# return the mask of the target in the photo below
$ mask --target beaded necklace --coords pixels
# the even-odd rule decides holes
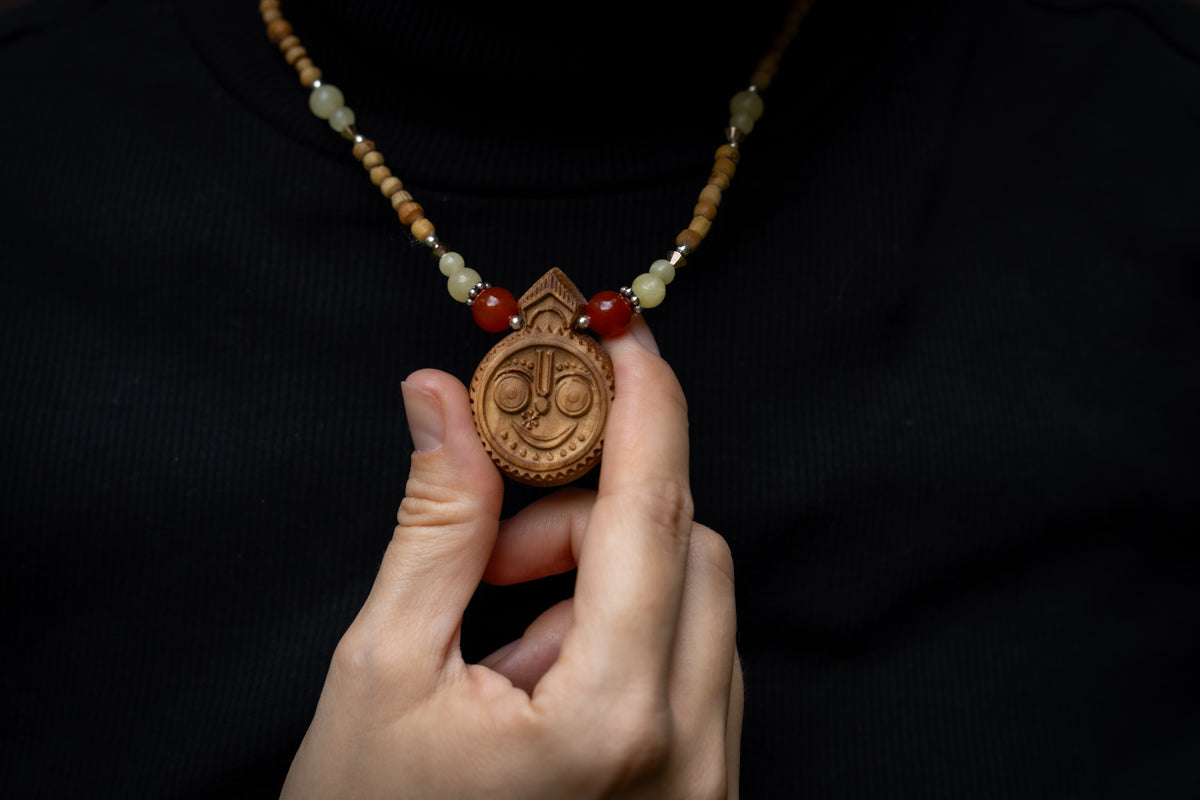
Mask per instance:
[[[675,247],[618,291],[601,291],[587,301],[561,270],[551,269],[518,300],[509,290],[491,285],[441,240],[423,208],[392,173],[374,143],[359,132],[354,113],[337,87],[326,82],[280,10],[280,0],[260,0],[259,8],[269,38],[296,71],[301,85],[309,90],[309,108],[352,144],[352,152],[414,238],[424,243],[437,261],[453,299],[468,306],[477,325],[492,333],[512,331],[483,356],[469,389],[474,422],[481,441],[497,467],[511,479],[535,486],[557,486],[577,479],[599,463],[608,413],[615,392],[610,357],[587,330],[606,337],[621,333],[642,310],[658,306],[665,299],[666,287],[706,237],[741,156],[740,145],[763,114],[762,97],[814,0],[796,0],[786,15],[784,23],[752,73],[747,87],[732,96],[724,143],[716,149],[712,171],[694,206],[690,224],[675,237]]]

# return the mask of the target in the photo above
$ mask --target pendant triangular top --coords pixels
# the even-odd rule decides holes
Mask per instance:
[[[572,329],[577,309],[587,301],[566,275],[557,268],[552,268],[546,273],[525,292],[518,302],[528,327],[547,331]]]

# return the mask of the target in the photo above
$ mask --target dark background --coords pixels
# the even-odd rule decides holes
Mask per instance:
[[[819,2],[784,63],[709,237],[648,319],[689,396],[697,517],[728,537],[737,563],[741,653],[746,667],[743,797],[1186,798],[1200,797],[1198,530],[1200,175],[1200,13],[1181,2]],[[466,379],[494,338],[476,329],[329,127],[308,113],[305,94],[264,34],[253,2],[42,2],[0,16],[0,524],[8,637],[0,774],[13,797],[275,797],[316,702],[330,653],[369,589],[403,492],[409,449],[398,385],[411,370],[434,365]],[[712,9],[626,4],[554,13],[512,7],[294,0],[282,10],[444,237],[488,280],[520,293],[551,266],[561,266],[586,295],[626,283],[673,245],[722,141],[726,99],[742,86],[782,14],[776,3]],[[468,615],[463,648],[474,659],[515,637],[542,608],[570,592],[570,575],[526,587],[482,588]],[[513,486],[508,513],[537,495]]]

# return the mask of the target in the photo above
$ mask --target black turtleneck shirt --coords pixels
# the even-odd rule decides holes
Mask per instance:
[[[696,517],[727,537],[735,557],[746,692],[742,792],[745,798],[1194,798],[1200,795],[1200,546],[1200,314],[1200,9],[1184,0],[818,1],[785,60],[708,238],[647,318],[689,397]],[[314,708],[332,649],[365,597],[394,524],[410,453],[399,384],[415,368],[440,367],[466,380],[495,337],[474,327],[422,245],[415,245],[341,140],[307,110],[306,94],[265,34],[254,1],[34,0],[0,16],[0,577],[7,623],[0,783],[11,798],[263,798],[275,796]],[[488,280],[519,294],[550,267],[561,267],[586,295],[626,283],[674,246],[723,139],[727,98],[742,87],[782,15],[778,3],[664,7],[622,2],[549,12],[502,4],[290,1],[283,12],[445,240]],[[468,613],[462,647],[473,660],[514,638],[539,611],[571,592],[571,575],[519,587],[481,587]],[[506,514],[539,495],[511,485]]]

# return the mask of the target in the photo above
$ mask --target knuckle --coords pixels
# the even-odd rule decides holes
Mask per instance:
[[[420,698],[423,687],[419,682],[407,680],[400,654],[382,636],[355,622],[337,643],[332,656],[323,694],[328,693],[343,709],[354,709],[365,720],[403,711]]]
[[[664,708],[648,708],[639,710],[627,705],[603,723],[591,738],[599,745],[600,762],[605,772],[618,784],[630,782],[662,769],[668,761],[672,748],[672,726],[669,712]]]
[[[440,453],[414,453],[402,503],[397,513],[397,520],[400,524],[413,527],[439,526],[464,521],[478,515],[482,509],[498,498],[502,488],[500,475],[489,460],[481,463],[463,463],[463,459],[452,459]]]
[[[684,478],[677,476],[659,476],[648,481],[642,481],[636,491],[628,494],[633,504],[633,512],[653,526],[682,540],[686,540],[692,528],[694,509],[694,502],[690,487]]]
[[[424,478],[411,477],[407,484],[405,494],[397,513],[397,522],[403,527],[420,527],[441,525],[464,517],[464,497],[462,493],[444,485],[440,482]]]
[[[364,609],[348,628],[336,645],[331,660],[330,673],[342,681],[362,687],[367,687],[384,683],[391,679],[396,665],[403,662],[406,652],[403,646],[403,637],[388,635],[386,627],[373,615]]]
[[[714,571],[726,577],[731,584],[734,582],[734,561],[731,548],[726,540],[722,536],[706,526],[696,524],[691,535],[689,555],[694,565]]]
[[[692,781],[688,787],[686,797],[690,800],[726,800],[729,796],[729,785],[728,772],[723,758],[716,758],[705,764],[692,774]]]
[[[372,637],[367,634],[362,626],[352,624],[335,647],[331,661],[330,674],[340,681],[353,685],[359,685],[369,680],[376,671],[376,667],[379,657]]]

